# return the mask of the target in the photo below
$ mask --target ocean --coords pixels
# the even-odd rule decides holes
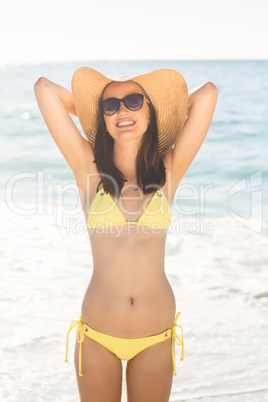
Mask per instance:
[[[268,61],[219,61],[134,61],[80,62],[0,67],[1,174],[0,179],[1,235],[0,306],[1,321],[0,332],[0,400],[8,402],[22,401],[33,402],[55,401],[74,402],[79,400],[73,363],[74,333],[70,336],[69,364],[64,363],[66,334],[72,319],[78,319],[83,296],[92,271],[92,260],[89,240],[73,174],[56,146],[43,121],[34,96],[33,85],[39,77],[44,76],[69,89],[73,72],[80,66],[90,66],[111,77],[138,74],[160,68],[173,68],[184,74],[189,90],[210,80],[218,87],[218,101],[212,123],[204,143],[178,187],[172,208],[172,223],[167,237],[165,266],[168,279],[174,291],[185,341],[185,359],[181,363],[179,347],[175,356],[178,376],[174,379],[170,402],[188,401],[218,402],[257,402],[268,401],[268,219],[268,173],[267,168],[268,146]],[[126,402],[125,379],[122,400]]]

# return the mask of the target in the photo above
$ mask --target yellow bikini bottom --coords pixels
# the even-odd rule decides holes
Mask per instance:
[[[172,353],[174,376],[176,376],[175,353],[174,341],[180,346],[182,347],[181,352],[181,362],[184,358],[184,348],[183,331],[181,326],[176,323],[181,313],[179,312],[176,316],[172,327],[162,333],[156,335],[140,338],[133,338],[129,339],[116,337],[99,332],[91,328],[82,321],[81,317],[77,320],[73,320],[67,334],[66,347],[66,355],[65,362],[69,362],[67,358],[68,354],[69,332],[76,326],[78,326],[77,331],[77,341],[79,344],[79,375],[82,376],[81,368],[82,364],[82,345],[85,335],[94,340],[105,347],[114,354],[121,360],[129,360],[145,349],[153,345],[166,340],[172,336]],[[181,340],[175,330],[178,326],[181,330]]]

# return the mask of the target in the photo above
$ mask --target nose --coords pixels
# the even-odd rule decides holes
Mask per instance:
[[[117,112],[118,114],[128,112],[128,110],[125,106],[122,100],[121,99],[119,108]]]

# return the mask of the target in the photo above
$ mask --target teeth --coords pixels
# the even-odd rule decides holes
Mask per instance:
[[[118,127],[129,125],[133,125],[135,123],[132,121],[123,121],[118,123]]]

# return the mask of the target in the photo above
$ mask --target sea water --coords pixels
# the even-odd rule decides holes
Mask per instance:
[[[0,311],[1,315],[0,338],[0,400],[10,402],[21,401],[34,402],[49,401],[74,402],[79,400],[73,364],[74,333],[70,336],[69,363],[64,363],[66,334],[71,320],[78,318],[83,296],[92,271],[92,260],[89,239],[73,175],[44,124],[34,96],[33,84],[42,75],[70,89],[71,77],[75,69],[83,65],[91,66],[111,77],[128,74],[133,75],[159,68],[173,68],[182,73],[190,89],[211,80],[218,88],[218,102],[210,129],[202,146],[179,186],[172,207],[172,223],[167,236],[165,265],[167,275],[176,296],[177,310],[182,312],[178,322],[184,329],[185,359],[180,362],[180,348],[177,347],[176,362],[178,375],[174,380],[170,401],[198,401],[211,402],[244,401],[259,402],[268,400],[268,250],[268,185],[267,181],[268,131],[268,61],[168,61],[86,62],[81,63],[2,66],[0,72],[1,173],[0,180],[1,210],[0,253],[1,257],[0,278]],[[126,402],[125,376],[122,400]]]

